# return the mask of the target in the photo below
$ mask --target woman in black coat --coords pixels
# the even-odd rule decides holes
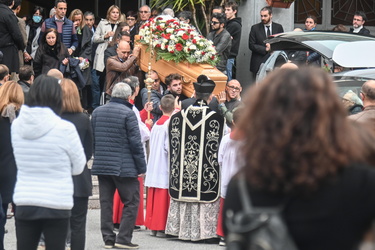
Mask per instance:
[[[8,81],[0,87],[0,159],[0,195],[2,200],[1,207],[1,211],[5,216],[0,218],[0,249],[4,249],[3,245],[4,233],[4,229],[6,221],[6,214],[9,203],[11,204],[16,180],[17,170],[12,148],[10,132],[11,124],[15,118],[24,100],[24,95],[20,85],[13,81]]]
[[[71,250],[85,250],[85,244],[86,218],[88,206],[88,199],[92,194],[92,187],[91,172],[86,165],[81,175],[73,176],[74,190],[74,205],[71,212],[70,226],[71,230],[70,243],[71,241]],[[91,158],[93,146],[92,137],[92,130],[89,117],[88,115],[84,113],[81,105],[78,90],[74,82],[69,79],[63,79],[61,85],[63,92],[63,101],[62,118],[69,121],[74,124],[80,137],[82,145],[84,149],[87,161]]]
[[[265,208],[282,208],[282,214],[289,232],[299,250],[330,250],[334,249],[347,250],[357,249],[366,232],[370,229],[375,219],[375,169],[366,165],[373,163],[374,147],[374,136],[358,124],[354,126],[347,118],[347,112],[337,95],[336,87],[329,75],[321,69],[313,68],[301,68],[297,70],[282,69],[269,75],[249,92],[244,103],[246,108],[237,124],[237,130],[246,143],[241,149],[245,165],[229,184],[224,205],[224,214],[228,217],[224,222],[226,231],[228,249],[248,249],[246,241],[240,248],[234,248],[233,244],[239,244],[232,239],[239,239],[238,235],[229,235],[241,231],[232,226],[239,225],[234,219],[244,208],[241,198],[243,194],[239,185],[241,175],[246,179],[247,187],[252,204],[256,208],[262,208],[259,212],[267,213]]]
[[[60,40],[58,33],[56,29],[51,28],[47,29],[40,41],[40,46],[39,46],[34,59],[34,72],[36,77],[42,74],[47,74],[50,69],[56,69],[60,70],[61,64],[66,65],[68,64],[68,58],[70,56],[66,47]]]

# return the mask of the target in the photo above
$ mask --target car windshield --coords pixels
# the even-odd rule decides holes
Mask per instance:
[[[341,98],[342,97],[350,90],[354,92],[358,97],[362,89],[361,88],[362,86],[365,81],[361,80],[341,79],[343,80],[336,80],[335,82],[337,86],[338,94]]]

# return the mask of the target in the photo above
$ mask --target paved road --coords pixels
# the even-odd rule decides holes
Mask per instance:
[[[188,242],[175,239],[154,237],[149,235],[150,230],[143,230],[133,233],[133,243],[140,244],[140,249],[149,250],[176,250],[174,249],[183,250],[192,250],[190,249],[199,250],[225,250],[225,247],[221,247],[216,244],[208,244]],[[86,249],[91,250],[104,249],[104,244],[101,237],[99,221],[100,221],[100,210],[98,209],[88,210],[87,232],[86,241]],[[14,224],[14,220],[13,218],[7,221],[6,230],[7,228],[8,232],[5,236],[5,250],[16,250],[16,241]]]

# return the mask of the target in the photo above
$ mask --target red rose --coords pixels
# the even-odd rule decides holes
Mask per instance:
[[[182,37],[183,40],[185,40],[189,39],[189,36],[187,34],[183,34]]]
[[[202,55],[205,55],[207,53],[203,51],[202,50]]]
[[[163,31],[163,30],[159,24],[156,28],[157,30],[162,31]]]
[[[170,53],[174,54],[174,51],[172,51],[174,50],[170,51]]]
[[[162,34],[161,36],[164,38],[169,40],[171,35],[172,34]]]
[[[193,39],[192,42],[194,44],[198,43],[197,42],[196,39]]]
[[[183,48],[182,44],[181,43],[177,43],[175,46],[175,47],[177,51],[181,51]]]

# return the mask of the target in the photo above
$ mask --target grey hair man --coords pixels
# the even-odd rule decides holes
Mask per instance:
[[[169,8],[165,8],[162,13],[162,15],[168,15],[172,17],[172,18],[176,16],[175,15],[173,9]]]
[[[113,88],[110,102],[95,109],[92,115],[92,122],[94,141],[94,160],[92,170],[92,174],[98,176],[101,211],[101,232],[105,244],[105,248],[111,248],[115,247],[124,249],[131,248],[138,248],[139,246],[131,242],[139,204],[139,185],[138,176],[144,174],[146,170],[146,165],[139,127],[136,116],[129,101],[132,91],[129,85],[120,81]],[[112,219],[113,213],[113,196],[117,188],[120,196],[124,204],[124,208],[118,234],[113,233],[113,223]]]

